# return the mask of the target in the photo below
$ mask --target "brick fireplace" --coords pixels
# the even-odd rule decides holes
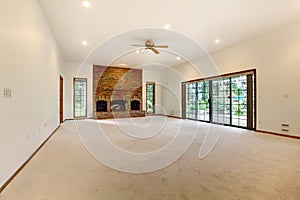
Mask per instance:
[[[145,111],[142,110],[142,70],[138,69],[125,68],[105,66],[94,65],[93,70],[93,103],[94,119],[118,118],[131,117],[141,117],[145,116]]]

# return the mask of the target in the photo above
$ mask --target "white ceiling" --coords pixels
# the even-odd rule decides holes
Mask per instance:
[[[111,0],[107,1],[99,0],[92,0],[90,8],[83,8],[81,0],[38,0],[52,30],[66,62],[82,62],[86,59],[88,63],[107,65],[117,65],[121,63],[126,63],[130,66],[145,65],[152,63],[174,66],[181,62],[188,61],[202,55],[205,51],[212,52],[250,38],[267,31],[295,21],[300,20],[300,13],[299,0],[154,0],[150,1],[142,0]],[[151,51],[136,55],[135,48],[130,44],[143,44],[147,39],[151,39],[158,44],[167,44],[171,47],[155,56]],[[170,30],[162,29],[165,24],[171,24]],[[218,45],[213,42],[218,37],[222,40]],[[82,40],[87,40],[88,46],[81,45]],[[175,59],[177,54],[184,58],[180,61]]]

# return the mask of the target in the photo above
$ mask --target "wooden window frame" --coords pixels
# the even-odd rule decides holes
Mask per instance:
[[[155,102],[156,97],[156,93],[155,84],[156,86],[155,82],[146,82],[146,113],[151,115],[152,114],[154,115],[156,113],[155,106],[156,100]],[[153,113],[148,113],[147,101],[148,93],[148,85],[153,85]]]
[[[87,118],[87,93],[88,85],[87,78],[82,78],[74,77],[73,80],[73,115],[74,119]],[[78,80],[80,80],[85,82],[86,84],[86,95],[85,93],[86,99],[86,103],[85,101],[86,105],[85,116],[81,116],[77,117],[75,114],[75,82]]]
[[[247,106],[248,106],[247,110],[249,110],[252,106],[252,112],[249,116],[251,117],[247,117],[247,127],[243,127],[231,125],[227,125],[229,126],[241,128],[245,128],[251,130],[256,130],[257,126],[257,88],[256,84],[257,80],[256,69],[249,69],[251,70],[246,70],[237,72],[224,74],[205,78],[198,79],[187,81],[180,83],[182,84],[181,89],[182,87],[181,95],[182,93],[182,118],[185,119],[189,119],[186,115],[186,84],[197,82],[210,81],[210,83],[214,80],[241,75],[246,75],[247,77],[247,85],[249,84],[250,88],[250,93],[248,90],[247,94],[248,96],[247,101],[248,99]],[[209,123],[213,123],[215,124],[211,118]],[[252,75],[254,79],[252,81],[251,79]],[[190,119],[193,120],[200,121],[202,120]],[[251,102],[250,100],[250,95],[252,98]],[[211,85],[209,89],[212,89]],[[212,114],[209,116],[212,117]]]

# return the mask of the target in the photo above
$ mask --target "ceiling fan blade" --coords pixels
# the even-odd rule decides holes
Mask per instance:
[[[167,45],[156,45],[153,47],[160,48],[169,48],[169,46]]]
[[[148,48],[151,49],[153,53],[157,54],[161,53],[159,51],[154,48]]]
[[[132,44],[131,46],[141,47],[145,47],[145,45],[138,45]]]

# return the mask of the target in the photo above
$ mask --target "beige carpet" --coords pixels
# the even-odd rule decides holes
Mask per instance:
[[[130,200],[134,199],[138,200],[181,199],[185,200],[200,199],[283,199],[287,200],[300,199],[300,140],[291,139],[257,133],[240,129],[224,127],[222,134],[212,152],[203,159],[199,159],[199,150],[203,142],[206,133],[210,126],[220,128],[220,126],[166,118],[147,117],[142,119],[133,119],[146,135],[144,139],[139,139],[123,133],[125,126],[120,129],[113,120],[104,120],[100,122],[107,137],[117,146],[130,152],[143,153],[156,150],[171,142],[176,136],[176,129],[184,123],[196,124],[200,125],[195,139],[189,149],[177,160],[169,166],[155,172],[135,174],[121,172],[110,168],[98,161],[95,156],[90,154],[82,144],[77,133],[75,124],[71,121],[65,123],[25,168],[3,192],[0,197],[1,200],[51,200],[61,199],[80,200]],[[149,125],[149,121],[159,122],[164,119],[168,125],[158,132],[162,134],[154,135],[148,129],[155,130],[158,126]],[[88,120],[82,123],[97,123],[94,121]]]

